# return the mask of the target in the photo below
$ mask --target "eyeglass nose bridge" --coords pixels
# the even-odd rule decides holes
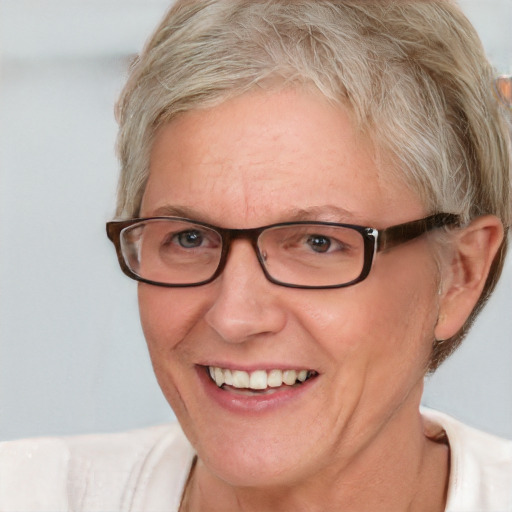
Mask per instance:
[[[268,272],[265,265],[265,259],[259,248],[258,243],[259,237],[266,228],[262,227],[263,228],[240,229],[217,228],[216,230],[221,237],[222,243],[222,249],[218,265],[215,272],[207,282],[211,282],[221,275],[225,268],[227,263],[233,241],[243,239],[247,240],[250,244],[254,251],[261,268],[267,280],[273,283],[278,283]]]

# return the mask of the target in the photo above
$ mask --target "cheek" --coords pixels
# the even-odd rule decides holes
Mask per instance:
[[[140,283],[138,287],[138,298],[141,323],[148,348],[155,375],[164,395],[179,419],[184,422],[188,422],[187,408],[185,404],[194,399],[186,385],[194,359],[187,344],[182,342],[204,314],[200,297],[196,289],[175,289],[148,285]]]
[[[150,349],[172,350],[187,334],[193,327],[199,318],[204,314],[196,290],[192,288],[188,289],[178,289],[159,287],[140,283],[138,287],[138,299],[141,322],[145,337]]]
[[[413,260],[414,264],[404,265],[405,259],[396,258],[375,266],[369,278],[356,286],[338,290],[321,293],[304,308],[303,325],[330,353],[342,362],[348,357],[360,359],[363,366],[371,360],[394,360],[399,364],[416,366],[425,364],[428,360],[433,340],[433,333],[437,317],[437,269],[432,259],[426,255],[418,261]]]
[[[405,372],[424,372],[430,356],[434,337],[434,329],[437,317],[438,301],[437,289],[438,273],[434,262],[427,253],[418,258],[410,260],[395,258],[385,276],[376,271],[376,278],[382,282],[378,290],[369,293],[370,299],[367,304],[366,310],[369,320],[365,323],[367,339],[372,339],[372,356],[384,363],[378,367],[384,371],[387,364],[393,364],[394,368],[388,369],[395,372],[401,370]]]
[[[157,379],[168,400],[172,402],[171,396],[177,387],[177,383],[181,382],[181,376],[187,372],[193,364],[193,357],[191,344],[183,343],[190,333],[200,322],[205,312],[204,299],[197,289],[193,288],[185,289],[176,289],[152,286],[141,283],[138,288],[138,298],[141,323],[152,363]]]

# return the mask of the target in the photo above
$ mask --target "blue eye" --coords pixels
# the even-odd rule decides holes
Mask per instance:
[[[313,251],[320,253],[324,253],[328,251],[331,246],[331,242],[330,238],[322,235],[318,235],[314,234],[309,236],[307,240],[307,244],[311,247]]]
[[[175,235],[175,237],[178,241],[179,245],[185,248],[195,248],[200,246],[203,242],[203,235],[200,231],[196,230],[191,230],[189,231],[184,231]]]

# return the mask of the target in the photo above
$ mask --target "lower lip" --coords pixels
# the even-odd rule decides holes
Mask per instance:
[[[220,406],[229,411],[237,413],[261,413],[285,406],[294,402],[310,390],[316,383],[318,376],[309,379],[300,385],[294,386],[284,386],[280,388],[275,388],[274,393],[264,394],[245,395],[232,392],[228,389],[219,388],[211,379],[207,374],[204,367],[198,365],[197,370],[198,376],[207,396]]]

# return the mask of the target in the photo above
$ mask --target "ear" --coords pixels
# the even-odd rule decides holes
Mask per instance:
[[[444,340],[453,336],[461,329],[477,302],[483,290],[491,265],[502,242],[504,235],[502,223],[497,217],[490,215],[485,215],[474,220],[466,227],[455,232],[455,238],[448,262],[442,273],[442,280],[440,294],[438,320],[434,332],[436,340]]]

